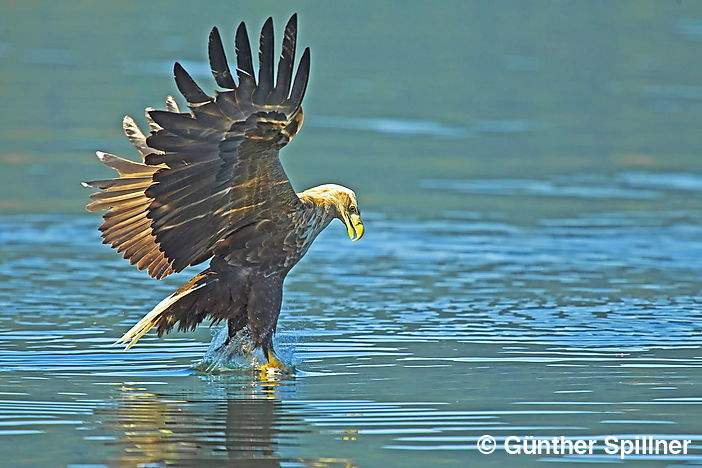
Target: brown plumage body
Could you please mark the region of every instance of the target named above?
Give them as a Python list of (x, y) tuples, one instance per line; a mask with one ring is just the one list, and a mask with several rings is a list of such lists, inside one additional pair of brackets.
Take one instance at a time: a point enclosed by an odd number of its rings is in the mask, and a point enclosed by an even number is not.
[(148, 138), (129, 116), (124, 119), (124, 132), (144, 159), (140, 163), (98, 152), (99, 160), (119, 173), (118, 178), (84, 183), (104, 191), (91, 195), (90, 211), (109, 209), (100, 228), (103, 238), (140, 269), (159, 279), (211, 258), (210, 266), (160, 303), (118, 341), (130, 347), (154, 326), (160, 335), (176, 326), (181, 330), (191, 330), (208, 317), (215, 323), (227, 321), (231, 337), (246, 326), (255, 346), (263, 349), (271, 367), (279, 367), (272, 343), (282, 299), (283, 279), (309, 248), (316, 237), (335, 217), (345, 222), (350, 237), (356, 240), (364, 234), (354, 192), (344, 187), (327, 183), (296, 195), (280, 163), (278, 153), (300, 130), (303, 120), (301, 104), (309, 74), (309, 48), (304, 51), (293, 81), (297, 22), (294, 14), (286, 26), (275, 84), (273, 77), (273, 26), (270, 17), (261, 30), (258, 81), (255, 77), (248, 36), (243, 22), (236, 32), (237, 84), (231, 74), (217, 28), (210, 33), (209, 54), (213, 77), (224, 90), (211, 97), (205, 94), (177, 62), (174, 68), (176, 84), (188, 103), (189, 112), (182, 113), (173, 98), (167, 98), (166, 111), (147, 110), (150, 134)]

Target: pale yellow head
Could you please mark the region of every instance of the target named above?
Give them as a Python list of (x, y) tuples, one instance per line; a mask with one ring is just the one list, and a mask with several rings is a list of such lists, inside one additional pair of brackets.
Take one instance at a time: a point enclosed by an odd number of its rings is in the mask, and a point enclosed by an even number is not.
[(298, 195), (304, 201), (309, 201), (325, 208), (330, 215), (341, 220), (346, 225), (348, 234), (352, 241), (357, 241), (364, 235), (364, 226), (360, 216), (360, 212), (355, 193), (350, 189), (340, 185), (332, 184), (325, 184), (307, 190)]

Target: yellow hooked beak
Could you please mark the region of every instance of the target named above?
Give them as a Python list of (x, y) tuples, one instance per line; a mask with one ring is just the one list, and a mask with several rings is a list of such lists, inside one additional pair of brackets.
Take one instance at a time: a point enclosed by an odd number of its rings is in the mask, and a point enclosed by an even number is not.
[(357, 213), (354, 213), (349, 216), (345, 218), (345, 222), (347, 230), (349, 237), (352, 241), (356, 241), (360, 240), (364, 233), (364, 226), (362, 221), (360, 217)]

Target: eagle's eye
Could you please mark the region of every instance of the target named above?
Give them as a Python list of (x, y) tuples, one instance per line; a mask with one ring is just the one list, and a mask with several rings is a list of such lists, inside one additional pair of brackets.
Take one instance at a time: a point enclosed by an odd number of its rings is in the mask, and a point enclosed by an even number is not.
[(354, 205), (350, 205), (349, 208), (349, 212), (354, 213), (358, 212), (357, 211), (357, 207)]

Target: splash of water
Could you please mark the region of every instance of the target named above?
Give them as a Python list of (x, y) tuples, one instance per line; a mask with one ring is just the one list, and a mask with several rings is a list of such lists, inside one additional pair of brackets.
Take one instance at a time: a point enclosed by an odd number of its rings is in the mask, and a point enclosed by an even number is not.
[(255, 351), (247, 329), (240, 330), (234, 337), (227, 342), (228, 334), (228, 327), (224, 326), (217, 331), (213, 332), (213, 338), (202, 360), (194, 366), (194, 369), (209, 373), (224, 373), (242, 369), (250, 369), (255, 368), (265, 363), (262, 354)]

